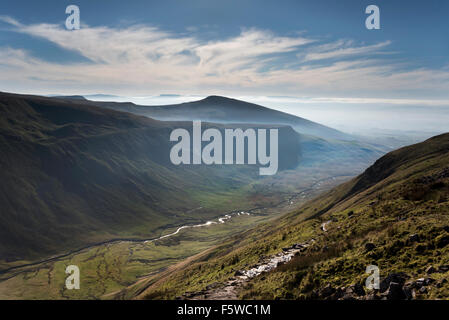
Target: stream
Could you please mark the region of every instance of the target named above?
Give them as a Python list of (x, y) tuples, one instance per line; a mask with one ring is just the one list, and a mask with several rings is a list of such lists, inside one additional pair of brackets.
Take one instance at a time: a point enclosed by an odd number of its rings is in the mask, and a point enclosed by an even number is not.
[(216, 224), (222, 224), (226, 222), (226, 220), (228, 220), (232, 218), (232, 216), (248, 215), (249, 217), (250, 213), (249, 212), (239, 211), (241, 212), (236, 212), (228, 214), (220, 218), (218, 218), (218, 222), (214, 221), (207, 221), (206, 223), (194, 225), (187, 225), (179, 227), (175, 232), (162, 236), (158, 238), (149, 240), (145, 240), (144, 243), (148, 243), (167, 238), (177, 234), (182, 230), (184, 229), (193, 228), (204, 227)]
[[(20, 265), (1, 270), (0, 269), (0, 274), (4, 274), (6, 273), (20, 268), (38, 265), (43, 263), (55, 261), (94, 247), (102, 245), (115, 243), (118, 242), (148, 243), (154, 242), (160, 240), (171, 237), (179, 233), (183, 229), (204, 227), (216, 224), (223, 224), (234, 216), (251, 215), (250, 212), (244, 211), (237, 211), (226, 214), (215, 221), (208, 221), (204, 223), (195, 225), (185, 225), (177, 228), (177, 230), (171, 233), (161, 236), (157, 238), (147, 239), (113, 239), (89, 245), (76, 250), (71, 251), (67, 253), (49, 258), (44, 260), (38, 261), (32, 263)], [(7, 279), (0, 279), (2, 281)], [(251, 209), (250, 211), (255, 209)]]

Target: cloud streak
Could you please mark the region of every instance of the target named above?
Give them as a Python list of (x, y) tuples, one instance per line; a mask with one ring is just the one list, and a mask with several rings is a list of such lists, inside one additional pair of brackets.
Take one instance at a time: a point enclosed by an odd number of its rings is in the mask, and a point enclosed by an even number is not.
[(323, 60), (330, 59), (347, 58), (345, 57), (358, 56), (368, 54), (372, 55), (375, 54), (384, 54), (385, 52), (379, 50), (386, 47), (391, 44), (391, 41), (386, 41), (372, 45), (362, 46), (354, 46), (354, 43), (351, 41), (340, 40), (335, 42), (318, 46), (305, 55), (304, 60), (305, 61)]
[(243, 29), (237, 36), (205, 42), (193, 33), (178, 35), (152, 26), (138, 25), (122, 28), (82, 26), (80, 31), (68, 31), (58, 25), (45, 23), (25, 25), (10, 17), (0, 16), (0, 21), (9, 25), (12, 31), (47, 40), (66, 50), (76, 52), (86, 58), (88, 62), (66, 63), (49, 62), (21, 49), (0, 46), (0, 84), (11, 91), (27, 89), (51, 94), (56, 90), (62, 93), (89, 93), (102, 92), (126, 95), (174, 92), (185, 94), (233, 93), (238, 94), (288, 95), (317, 97), (394, 98), (398, 95), (407, 99), (425, 99), (435, 96), (441, 99), (448, 99), (449, 69), (435, 70), (401, 65), (384, 56), (391, 41), (365, 45), (357, 44), (349, 40), (341, 40), (325, 43), (301, 35), (291, 36), (279, 36), (267, 30)]

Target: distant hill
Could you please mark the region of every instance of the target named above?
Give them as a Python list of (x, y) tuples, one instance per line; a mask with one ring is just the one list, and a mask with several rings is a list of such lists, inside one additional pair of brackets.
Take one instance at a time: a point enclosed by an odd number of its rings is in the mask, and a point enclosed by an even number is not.
[(323, 165), (335, 167), (345, 165), (349, 167), (362, 169), (383, 154), (391, 149), (382, 145), (360, 141), (349, 135), (339, 131), (305, 119), (271, 109), (255, 104), (219, 96), (210, 96), (202, 100), (174, 105), (160, 106), (142, 106), (129, 102), (113, 102), (83, 101), (83, 104), (102, 107), (144, 116), (155, 119), (167, 121), (188, 121), (199, 120), (225, 124), (230, 123), (243, 123), (247, 125), (288, 125), (299, 133), (301, 158), (301, 164), (309, 166), (313, 166), (318, 168)]
[[(379, 159), (359, 176), (304, 204), (300, 209), (285, 216), (272, 223), (259, 226), (206, 252), (188, 265), (160, 278), (156, 276), (147, 282), (133, 287), (128, 294), (149, 299), (173, 298), (181, 295), (185, 298), (191, 297), (224, 296), (220, 291), (226, 284), (227, 292), (236, 291), (237, 296), (243, 299), (328, 299), (332, 300), (377, 299), (447, 299), (449, 290), (448, 278), (449, 264), (449, 133), (388, 153)], [(270, 257), (277, 256), (293, 248), (301, 249), (292, 260), (249, 280), (235, 281), (248, 268), (258, 266)], [(369, 291), (364, 285), (368, 274), (364, 272), (369, 265), (378, 266), (380, 274), (380, 290)]]
[(87, 102), (87, 100), (84, 96), (78, 95), (75, 95), (71, 96), (50, 96), (54, 98), (64, 99), (81, 100), (86, 100)]
[(356, 139), (350, 135), (314, 122), (289, 114), (271, 109), (255, 104), (239, 100), (218, 96), (210, 96), (202, 100), (173, 105), (159, 106), (142, 106), (131, 103), (99, 102), (94, 102), (95, 105), (110, 108), (116, 110), (129, 112), (160, 120), (185, 121), (199, 120), (222, 123), (257, 123), (283, 125), (289, 125), (299, 133), (310, 135), (325, 139), (354, 140)]

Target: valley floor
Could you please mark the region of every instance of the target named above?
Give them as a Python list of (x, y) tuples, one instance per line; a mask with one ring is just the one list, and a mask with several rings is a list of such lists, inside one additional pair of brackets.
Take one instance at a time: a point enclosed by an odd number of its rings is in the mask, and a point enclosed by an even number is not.
[[(349, 178), (345, 175), (317, 180), (294, 194), (286, 195), (284, 199), (272, 207), (261, 208), (250, 210), (251, 215), (237, 215), (223, 223), (212, 224), (202, 227), (182, 229), (177, 233), (152, 242), (138, 241), (114, 241), (86, 248), (78, 252), (49, 259), (43, 262), (21, 267), (16, 265), (13, 269), (0, 275), (0, 299), (96, 299), (129, 298), (124, 292), (130, 286), (134, 288), (148, 279), (159, 276), (165, 271), (186, 259), (215, 246), (227, 239), (251, 228), (260, 223), (269, 221), (295, 209), (307, 200)], [(79, 266), (81, 275), (81, 290), (65, 290), (65, 268), (71, 264)], [(167, 230), (166, 234), (172, 234), (175, 230)]]

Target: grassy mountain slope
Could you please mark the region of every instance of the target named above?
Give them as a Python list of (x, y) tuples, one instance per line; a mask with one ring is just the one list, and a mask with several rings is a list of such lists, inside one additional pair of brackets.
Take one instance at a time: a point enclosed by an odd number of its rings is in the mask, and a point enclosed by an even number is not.
[[(299, 211), (293, 212), (272, 223), (259, 226), (222, 244), (198, 257), (195, 262), (162, 277), (153, 277), (139, 287), (131, 289), (128, 295), (152, 299), (177, 297), (188, 291), (200, 291), (212, 284), (216, 287), (235, 276), (236, 270), (247, 270), (269, 256), (282, 252), (282, 248), (314, 239), (313, 244), (290, 261), (269, 272), (263, 273), (251, 280), (238, 290), (239, 298), (274, 299), (333, 299), (428, 298), (449, 298), (449, 134), (444, 134), (414, 145), (399, 149), (384, 156), (359, 176), (305, 204)], [(376, 265), (380, 268), (381, 285), (380, 292), (361, 292), (367, 275), (364, 269), (369, 265)]]
[[(0, 260), (12, 261), (23, 259), (32, 259), (74, 249), (80, 246), (113, 238), (133, 238), (158, 236), (165, 229), (187, 223), (199, 222), (235, 209), (245, 208), (253, 205), (242, 188), (258, 178), (258, 168), (246, 166), (173, 166), (169, 160), (170, 141), (169, 136), (172, 129), (182, 127), (191, 128), (191, 123), (163, 122), (126, 113), (86, 105), (72, 99), (63, 99), (7, 94), (0, 94), (0, 143), (2, 152), (0, 156), (0, 178), (2, 182), (0, 192)], [(280, 127), (280, 168), (295, 167), (299, 160), (298, 135), (289, 127)]]

